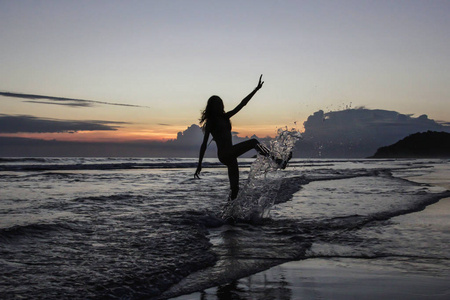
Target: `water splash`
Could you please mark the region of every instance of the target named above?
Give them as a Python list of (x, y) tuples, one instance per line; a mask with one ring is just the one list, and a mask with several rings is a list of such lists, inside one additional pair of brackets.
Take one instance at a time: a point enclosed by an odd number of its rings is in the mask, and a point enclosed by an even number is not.
[(239, 219), (249, 221), (254, 221), (268, 216), (270, 209), (273, 205), (281, 185), (280, 175), (278, 171), (281, 167), (277, 160), (288, 161), (292, 152), (296, 142), (301, 138), (301, 134), (297, 128), (293, 128), (289, 129), (287, 127), (278, 129), (276, 137), (271, 140), (265, 146), (269, 149), (270, 153), (269, 157), (258, 154), (256, 160), (252, 163), (248, 177), (244, 185), (241, 189), (236, 199), (228, 202), (221, 212), (224, 219)]

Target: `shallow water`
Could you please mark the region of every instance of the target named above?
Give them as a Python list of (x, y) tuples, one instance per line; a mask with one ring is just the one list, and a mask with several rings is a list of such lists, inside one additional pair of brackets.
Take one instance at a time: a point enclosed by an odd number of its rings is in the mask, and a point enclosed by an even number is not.
[[(292, 160), (288, 169), (274, 172), (256, 183), (278, 188), (269, 192), (273, 204), (266, 218), (240, 221), (233, 226), (224, 224), (218, 217), (227, 200), (228, 182), (226, 171), (215, 159), (206, 159), (201, 181), (193, 179), (197, 159), (150, 159), (66, 158), (40, 159), (0, 159), (0, 292), (5, 299), (35, 295), (39, 298), (54, 299), (66, 298), (77, 299), (109, 297), (113, 298), (170, 297), (226, 283), (289, 260), (317, 257), (401, 258), (413, 268), (424, 268), (437, 276), (448, 276), (450, 233), (445, 219), (441, 227), (416, 223), (413, 212), (450, 195), (444, 183), (437, 187), (415, 182), (424, 177), (449, 178), (450, 160)], [(240, 159), (242, 185), (248, 176), (252, 159)]]

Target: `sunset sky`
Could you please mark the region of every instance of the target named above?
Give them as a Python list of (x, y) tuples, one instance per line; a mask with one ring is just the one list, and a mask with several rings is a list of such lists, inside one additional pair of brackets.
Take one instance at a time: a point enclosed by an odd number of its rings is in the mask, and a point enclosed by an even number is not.
[[(209, 97), (215, 93), (224, 99), (226, 109), (233, 109), (257, 84), (259, 75), (263, 73), (264, 86), (244, 109), (232, 119), (233, 129), (242, 136), (255, 134), (259, 136), (274, 135), (277, 127), (302, 123), (314, 112), (321, 109), (326, 112), (360, 106), (398, 111), (404, 114), (427, 114), (430, 119), (450, 122), (450, 1), (243, 1), (0, 1), (0, 116), (5, 119), (0, 135), (65, 140), (108, 141), (174, 139), (177, 133), (196, 123)], [(52, 128), (36, 132), (31, 129), (7, 129), (12, 116), (26, 116), (29, 122), (38, 120), (76, 123), (76, 127)], [(84, 131), (75, 121), (95, 124)], [(49, 96), (49, 98), (23, 97), (17, 94)]]

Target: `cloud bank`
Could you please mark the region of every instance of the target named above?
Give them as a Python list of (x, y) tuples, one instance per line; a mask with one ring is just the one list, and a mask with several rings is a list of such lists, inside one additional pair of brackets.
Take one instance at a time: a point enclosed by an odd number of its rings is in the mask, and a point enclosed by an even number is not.
[(450, 132), (450, 127), (444, 124), (440, 124), (424, 115), (415, 118), (410, 115), (401, 114), (395, 111), (379, 110), (374, 110), (359, 108), (325, 113), (321, 110), (308, 117), (307, 121), (304, 124), (305, 131), (303, 134), (303, 140), (299, 141), (296, 148), (296, 155), (302, 157), (367, 157), (373, 155), (378, 148), (384, 146), (394, 143), (413, 133), (428, 131), (428, 130)]
[(0, 133), (59, 133), (66, 132), (89, 131), (105, 131), (117, 130), (123, 122), (101, 121), (78, 121), (64, 120), (40, 118), (26, 115), (8, 115), (0, 114)]

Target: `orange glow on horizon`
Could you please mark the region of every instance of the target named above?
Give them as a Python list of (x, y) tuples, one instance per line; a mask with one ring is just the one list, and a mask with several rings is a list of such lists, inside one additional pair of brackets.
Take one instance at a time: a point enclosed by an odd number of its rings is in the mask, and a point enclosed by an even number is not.
[[(0, 136), (7, 137), (14, 137), (35, 139), (74, 142), (127, 142), (148, 141), (163, 142), (177, 138), (177, 134), (186, 130), (189, 126), (169, 126), (165, 127), (157, 127), (153, 129), (148, 129), (124, 128), (114, 131), (81, 131), (73, 133), (30, 133), (0, 134)], [(264, 125), (252, 126), (240, 126), (233, 128), (233, 131), (237, 132), (239, 137), (250, 137), (254, 135), (258, 136), (259, 138), (274, 137), (278, 128), (280, 128), (274, 125)]]
[(126, 132), (120, 132), (116, 131), (108, 132), (97, 132), (82, 131), (75, 133), (28, 133), (6, 134), (1, 134), (0, 136), (9, 137), (14, 137), (35, 139), (64, 141), (71, 142), (118, 142), (149, 141), (157, 141), (162, 142), (176, 137), (176, 134), (159, 133), (133, 132), (134, 131)]

